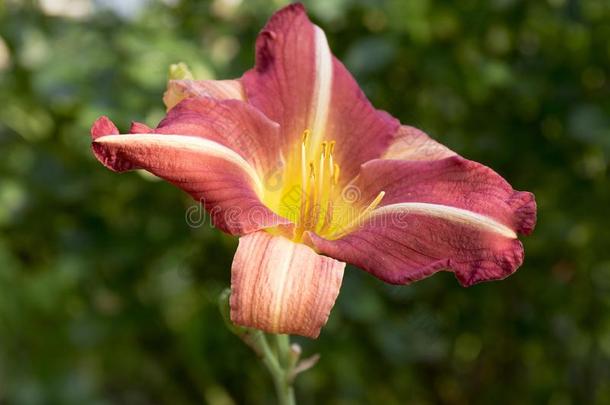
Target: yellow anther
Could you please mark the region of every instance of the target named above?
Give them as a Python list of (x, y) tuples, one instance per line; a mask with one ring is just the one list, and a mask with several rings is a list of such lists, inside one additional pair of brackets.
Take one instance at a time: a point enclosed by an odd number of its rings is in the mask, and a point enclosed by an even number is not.
[[(382, 191), (366, 205), (362, 205), (363, 201), (349, 201), (344, 198), (340, 185), (344, 186), (349, 180), (341, 171), (335, 155), (336, 142), (318, 134), (313, 134), (310, 129), (305, 129), (301, 135), (301, 144), (296, 140), (286, 157), (286, 168), (285, 184), (280, 191), (266, 189), (265, 202), (281, 215), (294, 219), (295, 225), (293, 239), (301, 243), (304, 233), (311, 231), (329, 239), (335, 239), (369, 219), (386, 195)], [(296, 186), (302, 193), (296, 199), (292, 193)], [(349, 156), (340, 155), (349, 160)]]
[[(294, 180), (290, 181), (290, 185), (299, 184), (303, 193), (297, 207), (292, 207), (299, 210), (299, 214), (296, 220), (295, 240), (300, 241), (304, 233), (309, 230), (325, 235), (332, 236), (336, 235), (339, 229), (345, 229), (345, 223), (349, 221), (344, 212), (345, 208), (340, 204), (334, 204), (339, 193), (337, 188), (340, 180), (341, 172), (334, 155), (336, 142), (331, 140), (321, 140), (314, 143), (311, 130), (307, 129), (302, 132), (301, 144), (296, 146), (292, 155), (294, 159), (294, 165), (290, 169)], [(383, 197), (382, 192), (363, 210), (358, 209), (361, 214), (357, 220), (360, 221), (362, 217), (369, 214), (380, 202)]]

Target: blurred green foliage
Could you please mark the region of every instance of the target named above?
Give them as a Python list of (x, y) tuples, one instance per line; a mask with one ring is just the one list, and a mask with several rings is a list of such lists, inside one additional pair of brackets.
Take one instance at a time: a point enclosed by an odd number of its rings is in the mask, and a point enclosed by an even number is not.
[[(353, 72), (374, 104), (408, 123), (420, 127), (461, 154), (495, 168), (518, 189), (535, 191), (539, 207), (539, 227), (526, 241), (526, 265), (508, 280), (462, 289), (448, 272), (407, 287), (389, 286), (354, 268), (348, 268), (339, 301), (318, 341), (300, 340), (306, 353), (320, 352), (321, 363), (300, 378), (296, 392), (302, 403), (361, 404), (562, 404), (610, 403), (610, 82), (610, 3), (606, 0), (471, 0), (433, 3), (429, 0), (313, 0), (306, 3), (314, 20), (326, 30), (332, 48)], [(216, 308), (216, 296), (229, 282), (230, 266), (236, 241), (207, 226), (189, 227), (184, 214), (193, 203), (175, 188), (137, 173), (115, 175), (96, 162), (90, 153), (88, 129), (95, 118), (106, 113), (125, 130), (132, 119), (155, 125), (165, 112), (161, 100), (169, 64), (184, 60), (199, 78), (235, 78), (252, 65), (255, 34), (281, 2), (249, 0), (180, 1), (0, 0), (0, 404), (191, 404), (272, 403), (272, 382), (250, 351), (225, 329)]]

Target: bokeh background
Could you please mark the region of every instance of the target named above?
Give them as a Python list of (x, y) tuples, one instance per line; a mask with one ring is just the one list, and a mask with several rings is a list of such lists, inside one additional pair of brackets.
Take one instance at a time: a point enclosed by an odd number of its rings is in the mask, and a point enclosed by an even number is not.
[[(346, 63), (375, 105), (426, 131), (464, 156), (492, 166), (518, 189), (534, 191), (539, 205), (539, 224), (533, 235), (525, 239), (526, 264), (510, 279), (463, 289), (448, 272), (409, 286), (388, 286), (356, 268), (348, 268), (338, 302), (318, 341), (299, 340), (306, 354), (321, 353), (321, 363), (298, 379), (297, 396), (303, 404), (610, 404), (610, 3), (606, 0), (471, 0), (433, 3), (429, 0), (306, 0), (312, 18), (326, 30), (333, 51)], [(273, 385), (253, 353), (225, 328), (216, 306), (216, 297), (228, 283), (236, 241), (211, 228), (205, 220), (189, 226), (184, 216), (193, 204), (183, 192), (140, 173), (115, 175), (96, 162), (90, 152), (89, 127), (96, 117), (106, 113), (125, 131), (132, 119), (155, 125), (165, 112), (161, 99), (170, 63), (187, 62), (197, 78), (234, 78), (253, 65), (253, 39), (268, 17), (285, 2), (253, 0), (186, 1), (106, 0), (0, 0), (0, 404), (273, 404)]]

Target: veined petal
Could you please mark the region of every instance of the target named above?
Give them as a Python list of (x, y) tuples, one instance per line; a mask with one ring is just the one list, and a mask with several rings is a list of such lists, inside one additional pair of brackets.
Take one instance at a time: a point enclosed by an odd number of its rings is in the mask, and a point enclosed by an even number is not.
[(504, 179), (487, 167), (457, 156), (430, 161), (373, 160), (363, 165), (360, 175), (354, 185), (360, 192), (362, 201), (369, 201), (381, 192), (385, 192), (381, 204), (368, 215), (355, 221), (346, 221), (351, 225), (330, 240), (324, 239), (314, 234), (308, 235), (314, 247), (319, 252), (359, 266), (387, 282), (400, 284), (415, 281), (442, 269), (452, 270), (464, 286), (479, 282), (504, 278), (516, 270), (523, 261), (523, 248), (517, 237), (518, 233), (528, 234), (534, 229), (536, 218), (536, 205), (532, 193), (515, 191)]
[(516, 239), (517, 235), (514, 230), (491, 218), (468, 210), (445, 205), (426, 203), (408, 202), (386, 205), (373, 211), (369, 219), (374, 221), (376, 218), (389, 215), (394, 216), (420, 215), (444, 220), (489, 232), (496, 233), (510, 239)]
[(420, 203), (405, 203), (382, 207), (351, 232), (336, 240), (328, 240), (311, 233), (307, 236), (318, 252), (357, 265), (382, 280), (394, 284), (406, 284), (423, 279), (441, 270), (453, 271), (462, 286), (469, 286), (484, 281), (503, 279), (514, 272), (523, 262), (523, 248), (521, 243), (507, 227), (490, 219), (471, 212), (450, 207), (438, 206), (427, 207)]
[(309, 247), (263, 231), (259, 231), (240, 238), (239, 245), (232, 265), (231, 320), (242, 326), (257, 328), (270, 333), (296, 334), (316, 339), (321, 328), (326, 322), (340, 289), (345, 263), (318, 254)]
[[(226, 232), (239, 235), (278, 225), (286, 225), (290, 222), (274, 214), (261, 203), (262, 181), (257, 172), (243, 157), (233, 150), (215, 141), (195, 136), (186, 135), (148, 134), (115, 134), (115, 128), (106, 117), (101, 117), (92, 128), (93, 142), (93, 150), (99, 161), (112, 170), (120, 172), (139, 168), (144, 169), (174, 184), (187, 192), (208, 210), (215, 225)], [(111, 133), (106, 136), (103, 132)]]
[[(385, 113), (374, 109), (349, 72), (331, 53), (324, 32), (309, 20), (302, 4), (293, 4), (275, 13), (257, 38), (256, 55), (256, 66), (242, 77), (242, 82), (248, 101), (281, 126), (285, 150), (301, 140), (301, 135), (305, 129), (311, 130), (310, 149), (317, 149), (323, 140), (336, 141), (337, 162), (341, 167), (343, 179), (349, 179), (357, 173), (359, 165), (370, 159), (380, 157), (389, 145), (399, 125), (398, 121)], [(313, 150), (308, 153), (313, 156)]]
[(237, 100), (222, 100), (205, 97), (198, 97), (184, 100), (170, 111), (153, 132), (160, 134), (186, 134), (212, 140), (238, 153), (255, 168), (263, 179), (276, 171), (280, 164), (281, 140), (278, 124), (270, 120), (255, 108), (244, 102)]
[(528, 192), (515, 191), (509, 183), (491, 169), (479, 163), (455, 155), (444, 159), (425, 161), (384, 160), (380, 159), (370, 161), (362, 165), (360, 174), (354, 185), (361, 193), (360, 199), (364, 202), (370, 201), (383, 190), (385, 194), (379, 207), (406, 202), (416, 202), (442, 205), (467, 210), (490, 218), (519, 233), (528, 234), (533, 230), (536, 219), (536, 207), (533, 195)]
[(437, 160), (457, 155), (452, 150), (430, 138), (427, 134), (420, 130), (410, 126), (402, 125), (396, 133), (392, 142), (381, 158), (388, 159), (415, 160)]
[[(166, 151), (181, 153), (180, 157), (185, 157), (193, 154), (193, 160), (197, 157), (223, 160), (239, 169), (249, 177), (249, 181), (257, 193), (263, 193), (263, 184), (255, 169), (238, 154), (234, 151), (216, 142), (206, 139), (185, 135), (166, 135), (153, 133), (149, 134), (139, 133), (141, 134), (125, 134), (109, 135), (97, 138), (94, 142), (95, 151), (102, 160), (103, 164), (114, 171), (122, 171), (150, 166), (151, 171), (160, 166), (175, 164), (183, 164), (183, 162), (174, 162), (161, 156), (146, 156), (147, 153)], [(151, 163), (145, 163), (146, 158), (150, 158)], [(122, 151), (122, 157), (117, 153), (111, 153)], [(123, 160), (127, 165), (125, 166), (121, 164)], [(164, 163), (164, 159), (171, 162)], [(171, 156), (175, 159), (180, 156)], [(129, 159), (124, 158), (129, 155)]]
[(233, 99), (245, 101), (245, 97), (242, 85), (239, 80), (193, 80), (184, 79), (180, 80), (169, 80), (166, 92), (164, 93), (163, 100), (168, 111), (177, 105), (181, 101), (186, 98), (195, 97), (206, 97), (218, 99)]

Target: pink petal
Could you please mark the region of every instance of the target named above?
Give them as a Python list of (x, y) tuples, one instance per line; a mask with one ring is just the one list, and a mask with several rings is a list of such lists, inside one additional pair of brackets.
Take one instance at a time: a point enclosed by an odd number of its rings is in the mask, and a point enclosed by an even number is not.
[(385, 281), (398, 284), (409, 283), (426, 277), (442, 269), (454, 271), (460, 283), (466, 286), (483, 281), (501, 279), (513, 273), (523, 262), (523, 246), (517, 239), (517, 233), (529, 234), (533, 229), (536, 219), (536, 205), (532, 193), (514, 191), (507, 182), (489, 168), (457, 156), (434, 161), (375, 160), (365, 164), (355, 185), (361, 192), (362, 201), (371, 201), (381, 190), (386, 191), (380, 206), (336, 240), (328, 240), (313, 234), (308, 235), (312, 244), (318, 252), (359, 266)]
[(170, 110), (185, 98), (198, 97), (207, 97), (219, 99), (234, 99), (244, 101), (245, 98), (242, 86), (239, 80), (169, 80), (168, 87), (164, 94), (163, 99), (168, 111)]
[(200, 99), (187, 99), (176, 107), (153, 133), (141, 133), (147, 128), (142, 124), (133, 124), (132, 128), (136, 134), (117, 135), (116, 127), (105, 117), (100, 118), (92, 127), (93, 150), (99, 161), (112, 170), (121, 171), (141, 168), (169, 181), (187, 192), (198, 201), (204, 204), (216, 226), (229, 233), (239, 235), (278, 225), (288, 225), (289, 221), (274, 214), (260, 201), (264, 190), (264, 171), (273, 165), (274, 155), (265, 147), (277, 142), (277, 126), (247, 104), (233, 100)]
[(397, 131), (393, 140), (389, 147), (385, 152), (383, 156), (384, 159), (421, 160), (436, 160), (456, 155), (457, 154), (443, 145), (435, 141), (422, 131), (413, 127), (402, 125)]
[(406, 284), (423, 279), (441, 270), (453, 271), (461, 284), (468, 286), (484, 281), (502, 279), (513, 273), (523, 262), (523, 248), (521, 242), (511, 235), (499, 232), (498, 226), (485, 226), (488, 222), (469, 219), (465, 212), (462, 216), (456, 215), (452, 220), (447, 213), (443, 214), (441, 210), (433, 211), (421, 207), (405, 207), (387, 212), (381, 212), (369, 219), (352, 232), (337, 240), (328, 240), (310, 233), (309, 236), (313, 245), (318, 252), (356, 265), (384, 281), (394, 284)]
[(281, 126), (282, 136), (286, 140), (285, 149), (300, 141), (303, 130), (311, 130), (313, 144), (318, 144), (323, 140), (336, 140), (336, 155), (343, 174), (342, 179), (349, 179), (357, 173), (359, 165), (370, 159), (380, 157), (390, 143), (399, 125), (398, 121), (385, 113), (374, 109), (345, 67), (330, 52), (324, 32), (309, 20), (302, 4), (292, 4), (274, 14), (257, 39), (256, 52), (256, 66), (242, 77), (242, 82), (248, 101)]
[(237, 324), (262, 330), (271, 333), (297, 334), (315, 339), (326, 321), (338, 295), (342, 280), (345, 263), (317, 254), (309, 247), (263, 231), (259, 231), (240, 238), (239, 244), (232, 266), (231, 320)]
[(406, 202), (416, 202), (438, 204), (464, 209), (487, 216), (519, 233), (528, 234), (533, 230), (536, 218), (536, 207), (533, 195), (528, 192), (515, 191), (508, 182), (491, 169), (479, 163), (455, 155), (445, 159), (426, 161), (383, 160), (379, 159), (370, 161), (363, 165), (358, 179), (354, 184), (361, 192), (360, 200), (364, 203), (370, 201), (382, 191), (386, 192), (380, 206)]
[(186, 99), (171, 110), (161, 122), (154, 132), (161, 134), (186, 134), (196, 136), (215, 141), (238, 153), (253, 166), (258, 170), (262, 178), (266, 178), (270, 173), (274, 173), (280, 164), (281, 139), (278, 124), (270, 120), (259, 111), (245, 102), (234, 100), (221, 100), (204, 97)]

